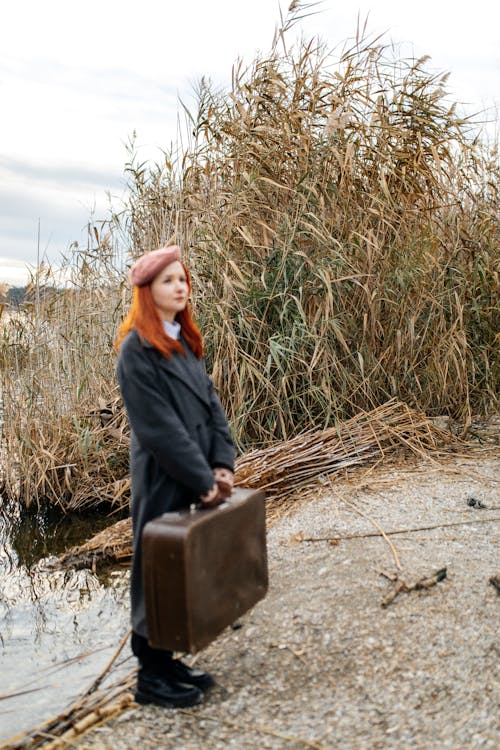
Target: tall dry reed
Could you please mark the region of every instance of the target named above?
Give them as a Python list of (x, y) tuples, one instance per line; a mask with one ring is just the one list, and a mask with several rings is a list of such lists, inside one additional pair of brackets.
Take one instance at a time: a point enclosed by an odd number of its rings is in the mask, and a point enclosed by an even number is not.
[(0, 319), (0, 357), (2, 413), (2, 494), (18, 499), (24, 506), (39, 505), (47, 501), (66, 509), (79, 506), (81, 497), (88, 498), (88, 487), (94, 487), (94, 500), (109, 504), (119, 492), (119, 482), (128, 471), (128, 439), (124, 429), (124, 416), (116, 409), (117, 389), (113, 376), (114, 358), (112, 347), (117, 324), (123, 313), (121, 289), (126, 287), (122, 274), (118, 275), (114, 270), (118, 264), (104, 253), (108, 240), (94, 228), (93, 237), (100, 249), (96, 256), (97, 244), (73, 256), (72, 265), (62, 269), (72, 275), (72, 284), (67, 288), (54, 286), (54, 280), (62, 274), (47, 266), (32, 278), (23, 308), (15, 312), (4, 311)]
[(474, 411), (487, 412), (496, 409), (498, 371), (494, 372), (498, 339), (499, 164), (497, 150), (487, 148), (445, 95), (446, 77), (427, 72), (425, 60), (400, 60), (381, 44), (359, 40), (336, 60), (319, 44), (309, 41), (289, 50), (279, 33), (270, 53), (247, 67), (236, 64), (230, 92), (218, 92), (202, 81), (198, 98), (199, 108), (191, 123), (194, 141), (175, 166), (168, 162), (139, 173), (131, 169), (135, 248), (141, 250), (156, 245), (172, 232), (188, 249), (198, 288), (197, 311), (205, 332), (209, 360), (240, 446), (260, 445), (367, 410), (394, 396), (431, 414), (446, 413), (466, 422)]
[[(132, 257), (168, 241), (181, 242), (194, 276), (194, 308), (204, 333), (207, 357), (240, 450), (263, 446), (313, 428), (321, 429), (395, 398), (431, 415), (446, 413), (467, 424), (474, 413), (489, 414), (498, 407), (498, 325), (499, 169), (498, 150), (483, 143), (473, 122), (462, 119), (446, 94), (446, 76), (429, 72), (426, 59), (404, 60), (381, 42), (362, 37), (336, 56), (315, 40), (288, 46), (287, 33), (304, 9), (295, 3), (268, 52), (247, 65), (235, 63), (230, 91), (219, 90), (203, 79), (199, 85), (196, 113), (186, 113), (189, 137), (157, 164), (140, 164), (132, 154), (126, 169), (130, 183), (129, 203), (108, 227), (112, 239), (98, 233), (93, 252), (78, 253), (78, 290), (53, 295), (26, 310), (21, 334), (9, 325), (1, 350), (6, 406), (4, 433), (9, 454), (5, 483), (11, 495), (16, 485), (25, 503), (44, 497), (61, 503), (75, 502), (81, 485), (108, 499), (126, 488), (126, 439), (123, 416), (115, 399), (111, 341), (128, 299), (123, 270), (112, 261), (109, 248), (120, 234)], [(102, 421), (98, 399), (111, 402), (111, 431)]]

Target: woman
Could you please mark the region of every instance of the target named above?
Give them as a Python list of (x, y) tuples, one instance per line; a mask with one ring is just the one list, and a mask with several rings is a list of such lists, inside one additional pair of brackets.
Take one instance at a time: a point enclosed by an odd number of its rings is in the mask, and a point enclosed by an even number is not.
[(199, 500), (206, 506), (216, 505), (232, 493), (234, 465), (234, 447), (225, 415), (212, 383), (205, 370), (200, 332), (192, 320), (188, 299), (192, 285), (187, 268), (181, 261), (180, 247), (172, 245), (147, 253), (135, 262), (130, 271), (130, 280), (133, 286), (133, 299), (129, 313), (119, 330), (115, 346), (118, 352), (117, 376), (131, 427), (131, 457), (132, 513), (134, 548), (131, 575), (132, 650), (139, 660), (136, 701), (172, 707), (193, 705), (201, 700), (203, 692), (215, 683), (208, 673), (193, 669), (172, 657), (172, 652), (151, 648), (148, 643), (141, 561), (141, 534), (145, 524), (163, 513), (185, 508)]

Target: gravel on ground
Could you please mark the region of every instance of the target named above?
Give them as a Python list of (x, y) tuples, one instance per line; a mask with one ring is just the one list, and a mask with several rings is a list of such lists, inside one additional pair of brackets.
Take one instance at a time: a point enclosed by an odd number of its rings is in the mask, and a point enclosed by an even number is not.
[[(229, 629), (194, 660), (214, 674), (218, 684), (201, 705), (187, 711), (138, 706), (73, 743), (80, 750), (119, 750), (169, 748), (179, 750), (335, 748), (362, 750), (419, 748), (465, 750), (500, 748), (499, 593), (490, 580), (500, 574), (499, 541), (500, 524), (499, 457), (488, 455), (378, 469), (354, 480), (326, 484), (319, 496), (281, 519), (268, 532), (270, 587), (267, 597), (242, 618), (239, 629)], [(399, 535), (344, 539), (336, 544), (326, 540), (333, 537), (381, 531), (408, 529)], [(411, 585), (446, 567), (446, 577), (429, 588), (411, 590)], [(404, 587), (390, 604), (381, 604), (398, 583)], [(410, 531), (421, 526), (440, 526), (421, 531)], [(322, 537), (325, 541), (302, 541)]]

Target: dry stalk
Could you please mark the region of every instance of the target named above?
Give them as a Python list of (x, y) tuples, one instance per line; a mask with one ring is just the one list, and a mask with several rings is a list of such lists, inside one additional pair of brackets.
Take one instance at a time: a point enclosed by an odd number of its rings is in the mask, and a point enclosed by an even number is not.
[(379, 537), (432, 530), (436, 529), (476, 524), (500, 522), (500, 517), (494, 518), (480, 518), (476, 520), (468, 520), (453, 522), (449, 522), (425, 526), (375, 532), (362, 532), (344, 535), (320, 537), (307, 537), (302, 534), (295, 535), (292, 539), (293, 542), (326, 542), (335, 545), (344, 540)]
[(110, 670), (130, 638), (131, 633), (131, 629), (129, 629), (122, 638), (117, 649), (108, 663), (98, 676), (91, 684), (87, 690), (83, 693), (82, 697), (89, 695), (95, 691), (106, 677)]
[(369, 520), (372, 525), (376, 527), (383, 538), (384, 538), (388, 545), (394, 558), (395, 564), (398, 570), (402, 570), (402, 568), (397, 550), (393, 543), (390, 540), (386, 532), (378, 522), (367, 515), (358, 509), (351, 503), (351, 507), (362, 517)]

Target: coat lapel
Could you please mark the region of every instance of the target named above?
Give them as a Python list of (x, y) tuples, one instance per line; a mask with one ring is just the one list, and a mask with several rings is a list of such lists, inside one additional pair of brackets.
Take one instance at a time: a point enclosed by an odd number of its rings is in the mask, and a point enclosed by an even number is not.
[(207, 385), (202, 363), (196, 357), (185, 343), (182, 341), (183, 346), (185, 353), (184, 357), (176, 353), (173, 354), (170, 360), (163, 356), (159, 356), (160, 367), (170, 375), (183, 382), (206, 406), (210, 408), (210, 403)]

